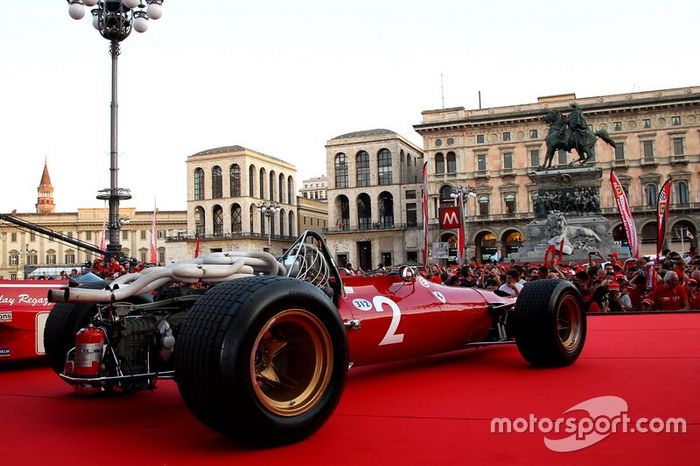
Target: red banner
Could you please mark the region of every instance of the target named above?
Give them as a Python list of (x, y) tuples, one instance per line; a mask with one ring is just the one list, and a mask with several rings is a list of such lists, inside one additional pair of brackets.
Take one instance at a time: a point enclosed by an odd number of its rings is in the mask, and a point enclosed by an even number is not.
[(464, 215), (465, 213), (464, 204), (465, 200), (463, 191), (460, 190), (458, 199), (459, 207), (459, 220), (458, 237), (457, 260), (457, 264), (461, 266), (464, 262), (465, 233), (465, 219)]
[(630, 251), (631, 257), (639, 258), (640, 250), (636, 227), (630, 208), (626, 194), (618, 178), (613, 170), (610, 171), (610, 178), (613, 193), (618, 209), (626, 234)]
[(157, 210), (154, 205), (154, 210), (152, 216), (151, 234), (150, 249), (150, 263), (154, 264), (158, 264), (157, 239), (157, 227), (156, 220)]
[(669, 178), (663, 185), (658, 195), (657, 210), (657, 263), (662, 250), (665, 238), (667, 223), (670, 209), (671, 179)]
[(428, 162), (425, 162), (423, 166), (423, 195), (422, 193), (423, 201), (422, 205), (423, 221), (423, 264), (425, 269), (429, 270), (428, 257), (428, 236), (429, 226), (428, 203), (428, 175), (427, 168)]

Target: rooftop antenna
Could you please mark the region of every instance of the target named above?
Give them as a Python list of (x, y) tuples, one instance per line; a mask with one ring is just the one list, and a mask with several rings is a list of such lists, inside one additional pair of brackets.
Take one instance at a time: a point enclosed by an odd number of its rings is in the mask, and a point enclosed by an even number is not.
[(443, 73), (441, 73), (441, 95), (442, 105), (442, 109), (445, 109), (444, 89)]

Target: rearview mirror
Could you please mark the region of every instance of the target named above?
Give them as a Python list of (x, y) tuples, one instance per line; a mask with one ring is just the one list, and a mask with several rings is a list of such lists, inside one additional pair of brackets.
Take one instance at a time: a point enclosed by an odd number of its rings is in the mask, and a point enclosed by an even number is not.
[(399, 268), (399, 275), (404, 282), (413, 282), (415, 279), (415, 273), (414, 268), (410, 266), (404, 265)]

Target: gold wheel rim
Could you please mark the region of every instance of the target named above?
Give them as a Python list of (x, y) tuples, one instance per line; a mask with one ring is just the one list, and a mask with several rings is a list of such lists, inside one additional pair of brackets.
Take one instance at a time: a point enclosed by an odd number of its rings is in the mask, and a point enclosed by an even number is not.
[(560, 342), (566, 351), (572, 351), (576, 349), (580, 342), (582, 330), (582, 312), (578, 301), (572, 295), (567, 295), (562, 300), (557, 311), (557, 334)]
[(291, 309), (277, 313), (262, 327), (255, 340), (251, 354), (250, 365), (250, 375), (256, 397), (265, 408), (275, 414), (288, 417), (303, 414), (314, 408), (328, 388), (333, 370), (333, 348), (329, 334), (320, 320), (308, 311), (299, 309)]

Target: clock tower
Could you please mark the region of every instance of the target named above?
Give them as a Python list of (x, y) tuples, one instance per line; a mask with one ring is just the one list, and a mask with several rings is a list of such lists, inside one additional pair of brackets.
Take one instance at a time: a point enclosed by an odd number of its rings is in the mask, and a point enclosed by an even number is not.
[(52, 186), (48, 170), (47, 162), (45, 161), (44, 167), (39, 187), (37, 188), (38, 196), (36, 207), (36, 212), (39, 214), (52, 214), (55, 210), (55, 206), (53, 196), (53, 192), (54, 190)]

